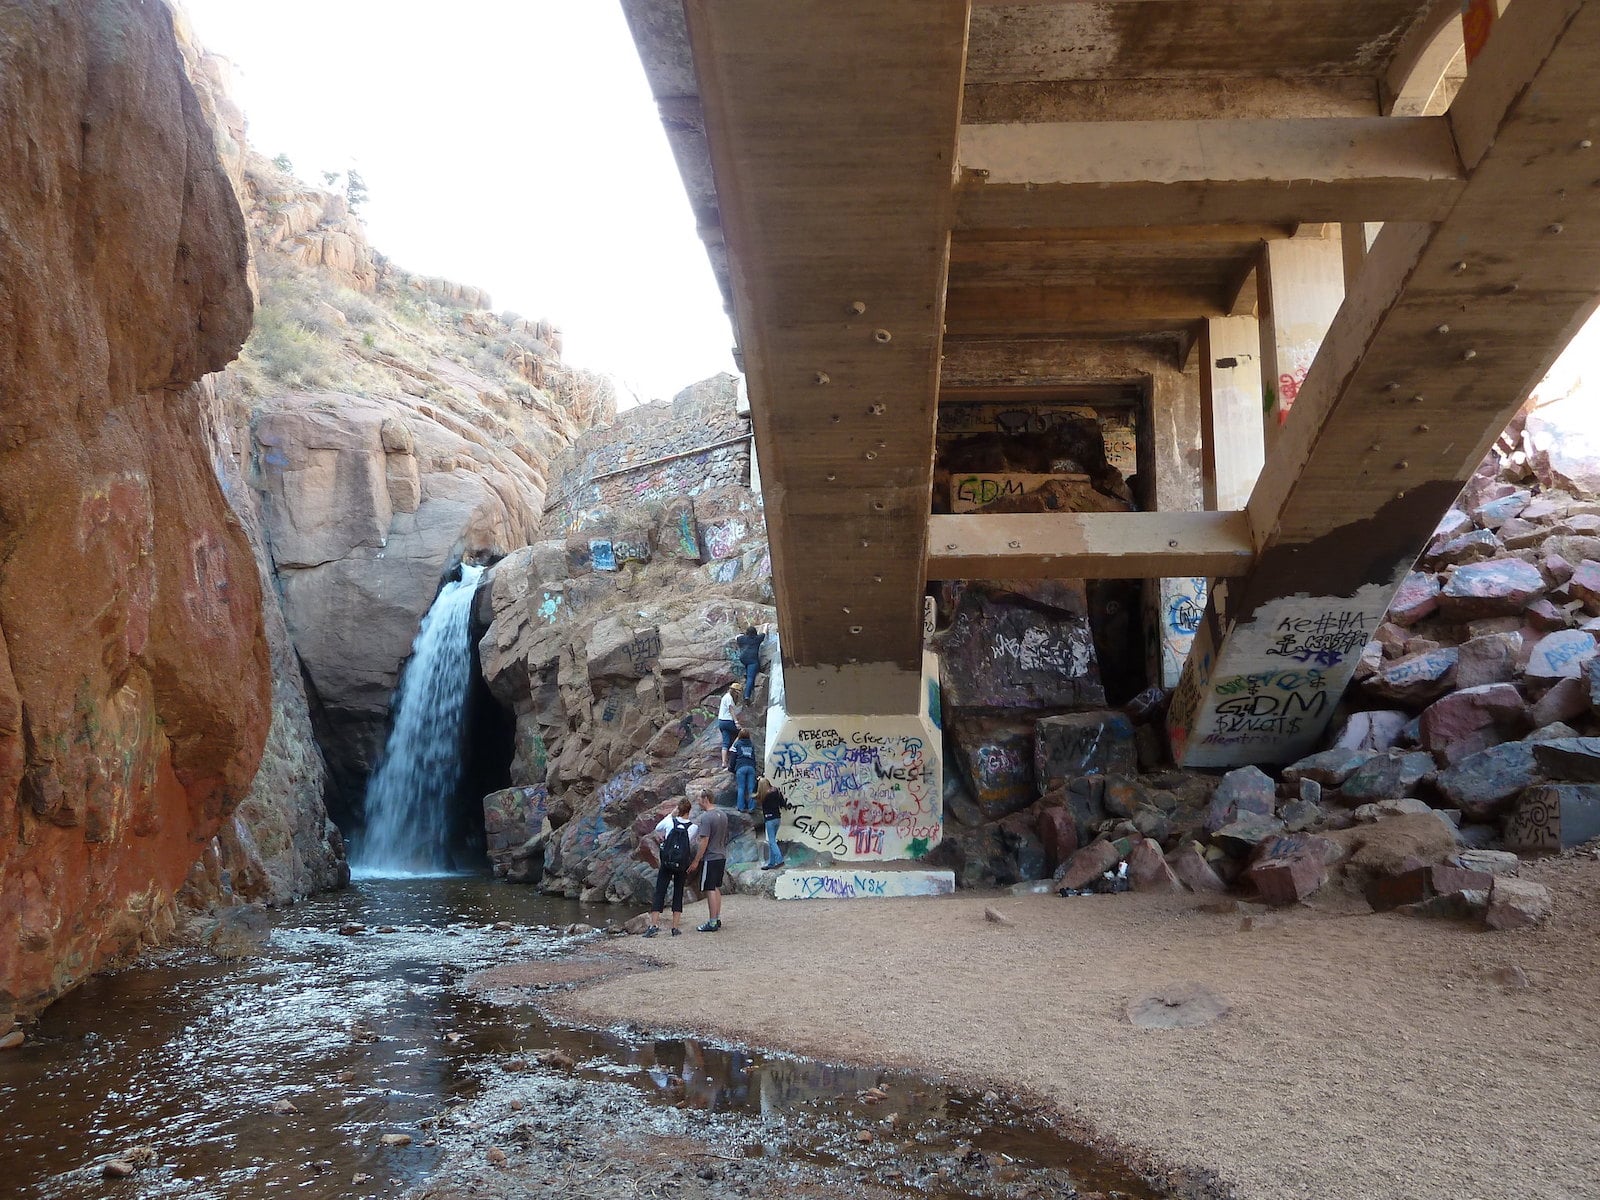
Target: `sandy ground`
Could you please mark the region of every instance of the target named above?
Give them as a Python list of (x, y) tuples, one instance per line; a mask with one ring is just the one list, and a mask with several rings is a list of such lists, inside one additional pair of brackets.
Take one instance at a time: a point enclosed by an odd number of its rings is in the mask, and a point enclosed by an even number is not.
[[(1469, 1199), (1600, 1197), (1600, 861), (1579, 855), (1523, 867), (1523, 875), (1551, 885), (1557, 913), (1542, 930), (1503, 933), (1394, 915), (1343, 915), (1298, 908), (1245, 929), (1240, 915), (1202, 911), (1198, 897), (1103, 896), (1068, 899), (967, 893), (940, 900), (778, 902), (728, 896), (721, 934), (613, 942), (615, 953), (639, 956), (666, 969), (625, 973), (551, 999), (579, 1020), (691, 1030), (843, 1061), (902, 1065), (1038, 1096), (1104, 1135), (1166, 1163), (1215, 1169), (1246, 1200), (1445, 1197)], [(1212, 988), (1231, 1004), (1231, 1013), (1205, 1029), (1145, 1030), (1126, 1023), (1127, 1000), (1168, 983), (1193, 980)], [(1521, 967), (1531, 987), (1500, 980), (1511, 966)], [(1010, 926), (985, 921), (986, 905), (1011, 918)]]

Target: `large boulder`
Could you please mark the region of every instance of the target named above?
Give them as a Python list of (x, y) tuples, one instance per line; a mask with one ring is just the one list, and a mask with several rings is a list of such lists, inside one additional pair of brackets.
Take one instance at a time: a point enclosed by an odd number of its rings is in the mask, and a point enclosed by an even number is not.
[(1467, 757), (1437, 775), (1434, 785), (1449, 803), (1460, 810), (1467, 820), (1487, 820), (1500, 814), (1516, 796), (1526, 788), (1543, 781), (1544, 777), (1535, 758), (1535, 743), (1520, 741), (1498, 745)]
[(0, 49), (0, 126), (9, 131), (0, 159), (0, 390), (5, 434), (0, 443), (0, 801), (8, 815), (0, 835), (0, 1010), (29, 1013), (95, 971), (171, 930), (173, 894), (250, 786), (270, 722), (271, 675), (255, 564), (213, 474), (196, 380), (232, 359), (251, 325), (244, 221), (185, 70), (167, 6), (116, 0), (64, 0), (54, 5), (9, 4)]
[(1600, 782), (1600, 737), (1569, 737), (1538, 741), (1533, 748), (1533, 755), (1542, 773), (1553, 779), (1576, 782)]
[(1053, 784), (1089, 775), (1137, 775), (1137, 763), (1133, 725), (1123, 713), (1112, 711), (1099, 711), (1054, 716), (1041, 719), (1034, 724), (1034, 755), (1035, 775), (1042, 790)]
[(1405, 704), (1423, 704), (1447, 692), (1454, 682), (1459, 653), (1455, 647), (1440, 647), (1417, 652), (1381, 666), (1364, 684), (1368, 692), (1377, 697)]
[(1205, 832), (1214, 834), (1235, 822), (1249, 818), (1268, 819), (1273, 817), (1275, 806), (1275, 786), (1271, 778), (1252, 765), (1230, 771), (1225, 774), (1211, 798), (1204, 822)]
[(1060, 584), (1042, 593), (1051, 603), (1043, 603), (1033, 595), (1019, 596), (999, 585), (966, 585), (959, 593), (949, 628), (940, 634), (942, 701), (946, 709), (1056, 709), (1104, 704), (1105, 699), (1087, 616), (1087, 604), (1081, 584)]
[(1441, 591), (1439, 602), (1441, 612), (1455, 620), (1462, 620), (1516, 614), (1530, 601), (1545, 591), (1546, 583), (1538, 568), (1516, 557), (1463, 564), (1453, 570)]
[(1419, 726), (1422, 746), (1448, 766), (1490, 746), (1522, 735), (1528, 728), (1528, 710), (1518, 689), (1507, 682), (1460, 689), (1437, 700), (1422, 713)]
[(1038, 797), (1035, 781), (1032, 723), (985, 718), (967, 718), (950, 722), (949, 736), (954, 762), (966, 779), (970, 795), (986, 818), (997, 819), (1027, 807)]
[(1347, 777), (1337, 793), (1343, 803), (1352, 805), (1409, 795), (1422, 781), (1434, 775), (1437, 766), (1429, 753), (1391, 750), (1374, 756)]
[(1555, 852), (1600, 837), (1600, 784), (1564, 784), (1531, 787), (1522, 792), (1506, 825), (1504, 840), (1506, 845), (1518, 850), (1542, 852)]

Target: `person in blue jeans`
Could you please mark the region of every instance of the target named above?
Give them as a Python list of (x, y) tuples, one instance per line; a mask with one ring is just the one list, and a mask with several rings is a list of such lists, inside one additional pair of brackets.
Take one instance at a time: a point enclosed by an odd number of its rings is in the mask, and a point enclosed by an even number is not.
[(764, 819), (768, 850), (768, 858), (761, 870), (779, 869), (786, 864), (778, 845), (777, 834), (781, 821), (782, 809), (788, 806), (783, 793), (773, 785), (769, 779), (763, 776), (758, 780), (757, 793)]
[(757, 774), (754, 747), (748, 731), (740, 728), (736, 733), (731, 749), (731, 763), (734, 771), (737, 788), (736, 809), (741, 812), (754, 812), (756, 807), (754, 797)]
[(746, 631), (735, 638), (739, 661), (745, 670), (744, 697), (753, 697), (756, 680), (760, 670), (763, 636), (755, 626), (749, 626)]
[(735, 716), (736, 710), (742, 699), (741, 686), (736, 682), (729, 687), (720, 700), (717, 725), (721, 739), (721, 766), (726, 769), (730, 767), (729, 755), (732, 744), (739, 727)]

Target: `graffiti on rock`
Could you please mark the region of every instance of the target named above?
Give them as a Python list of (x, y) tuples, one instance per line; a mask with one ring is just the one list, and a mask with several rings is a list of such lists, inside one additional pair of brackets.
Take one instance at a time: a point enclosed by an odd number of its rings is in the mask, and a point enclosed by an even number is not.
[(686, 507), (678, 513), (677, 532), (680, 551), (687, 556), (698, 558), (701, 552), (692, 514)]
[(615, 571), (618, 567), (612, 544), (609, 540), (590, 540), (589, 545), (591, 563), (594, 569), (606, 571)]
[(707, 527), (704, 531), (705, 548), (713, 559), (728, 559), (737, 555), (748, 532), (748, 527), (744, 521), (735, 518), (724, 522)]
[(658, 661), (662, 650), (662, 640), (659, 631), (655, 629), (649, 629), (635, 635), (624, 649), (635, 674), (641, 676), (648, 674)]
[(650, 558), (649, 545), (616, 539), (611, 543), (614, 562), (618, 564), (629, 561), (648, 562)]

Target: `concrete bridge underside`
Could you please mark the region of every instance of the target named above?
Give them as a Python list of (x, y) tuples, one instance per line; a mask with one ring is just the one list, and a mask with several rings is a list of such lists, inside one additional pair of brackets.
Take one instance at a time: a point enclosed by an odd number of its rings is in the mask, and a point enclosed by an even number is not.
[[(920, 712), (924, 592), (928, 579), (1209, 577), (1214, 584), (1171, 710), (1175, 755), (1191, 766), (1286, 760), (1312, 746), (1398, 582), (1491, 442), (1596, 303), (1600, 279), (1600, 117), (1592, 73), (1600, 57), (1600, 0), (1474, 0), (1464, 18), (1458, 0), (1030, 0), (623, 0), (733, 323), (749, 391), (767, 503), (788, 712), (895, 718)], [(1157, 363), (1138, 378), (1197, 392), (1205, 500), (1191, 512), (930, 516), (938, 406), (970, 396), (1126, 382), (1132, 360)], [(1241, 688), (1282, 707), (1237, 720)]]

